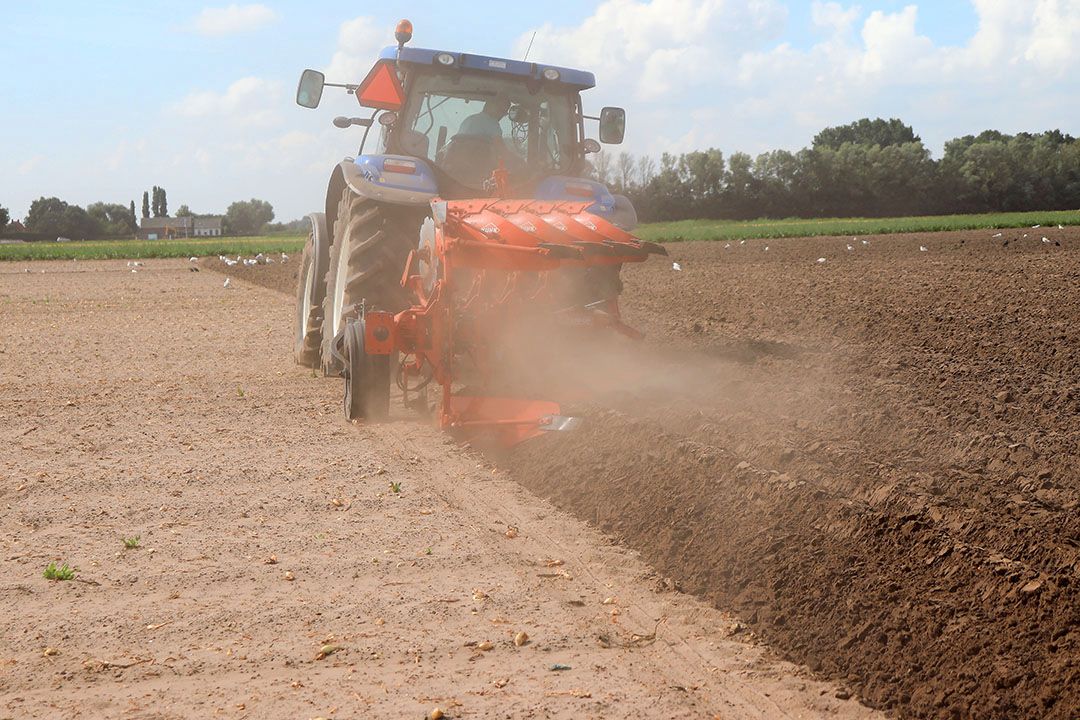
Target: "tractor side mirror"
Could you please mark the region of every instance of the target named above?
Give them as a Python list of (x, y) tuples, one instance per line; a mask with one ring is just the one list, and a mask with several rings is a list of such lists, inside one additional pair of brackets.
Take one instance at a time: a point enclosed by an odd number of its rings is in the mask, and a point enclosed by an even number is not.
[(323, 91), (325, 80), (325, 75), (321, 72), (310, 69), (305, 69), (302, 74), (299, 82), (296, 97), (297, 104), (303, 107), (311, 109), (318, 107)]
[(606, 144), (619, 144), (623, 142), (625, 131), (625, 126), (626, 118), (624, 109), (617, 107), (603, 107), (600, 113), (599, 120), (599, 129), (600, 141)]
[(594, 139), (589, 138), (582, 141), (582, 148), (583, 154), (599, 153), (601, 150), (601, 144)]

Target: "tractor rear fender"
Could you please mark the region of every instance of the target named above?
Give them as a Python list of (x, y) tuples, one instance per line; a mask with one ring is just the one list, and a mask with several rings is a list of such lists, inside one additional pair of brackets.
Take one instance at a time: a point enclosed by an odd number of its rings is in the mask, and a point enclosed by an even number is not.
[(336, 220), (337, 207), (343, 191), (347, 187), (360, 196), (381, 203), (411, 206), (426, 206), (439, 194), (433, 171), (425, 161), (413, 157), (394, 155), (362, 155), (356, 158), (346, 158), (335, 167), (329, 182), (326, 198), (326, 220), (329, 237), (333, 237), (333, 225)]
[(637, 216), (631, 201), (623, 195), (613, 195), (605, 185), (590, 179), (565, 176), (550, 176), (542, 181), (537, 188), (536, 197), (542, 200), (556, 200), (585, 201), (593, 203), (586, 209), (591, 213), (602, 217), (628, 232), (633, 231), (637, 224)]

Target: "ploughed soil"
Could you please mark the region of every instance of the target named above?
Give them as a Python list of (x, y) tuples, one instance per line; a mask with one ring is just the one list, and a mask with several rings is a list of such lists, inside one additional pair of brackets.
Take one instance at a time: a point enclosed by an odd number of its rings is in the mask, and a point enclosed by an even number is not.
[[(1080, 229), (1034, 228), (908, 235), (670, 244), (671, 256), (624, 268), (624, 318), (647, 334), (645, 343), (595, 353), (567, 347), (537, 365), (558, 366), (574, 392), (561, 388), (567, 409), (585, 419), (577, 433), (554, 433), (524, 444), (502, 462), (515, 480), (640, 552), (658, 573), (739, 617), (784, 657), (852, 687), (862, 701), (902, 717), (1080, 718)], [(286, 268), (253, 268), (252, 280), (292, 291)]]
[(855, 686), (865, 702), (905, 717), (1080, 718), (1080, 230), (1055, 228), (918, 235), (668, 245), (671, 259), (625, 268), (624, 315), (651, 337), (631, 379), (591, 400), (581, 433), (548, 435), (522, 447), (508, 462), (517, 480), (641, 551), (656, 569), (745, 620), (786, 657)]
[[(528, 492), (483, 458), (402, 410), (387, 424), (354, 427), (342, 419), (340, 383), (316, 377), (291, 361), (291, 297), (205, 270), (215, 261), (150, 260), (132, 269), (124, 261), (5, 263), (0, 272), (0, 718), (296, 718), (426, 717), (437, 707), (449, 718), (588, 717), (739, 718), (880, 717), (853, 699), (845, 685), (813, 679), (805, 670), (770, 656), (743, 623), (687, 594), (589, 525)], [(290, 266), (261, 266), (248, 277), (289, 281)], [(50, 562), (75, 568), (70, 580), (47, 580), (42, 573)]]

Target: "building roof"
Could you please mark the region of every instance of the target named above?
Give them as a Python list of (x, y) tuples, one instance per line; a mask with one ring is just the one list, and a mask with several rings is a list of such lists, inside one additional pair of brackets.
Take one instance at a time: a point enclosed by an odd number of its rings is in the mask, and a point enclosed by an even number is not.
[(220, 230), (222, 226), (222, 216), (214, 216), (212, 217), (198, 217), (194, 218), (194, 229), (203, 229)]
[(143, 229), (164, 229), (167, 227), (175, 229), (190, 229), (192, 226), (192, 217), (183, 217), (177, 218), (165, 216), (166, 217), (160, 217), (142, 218), (140, 226)]

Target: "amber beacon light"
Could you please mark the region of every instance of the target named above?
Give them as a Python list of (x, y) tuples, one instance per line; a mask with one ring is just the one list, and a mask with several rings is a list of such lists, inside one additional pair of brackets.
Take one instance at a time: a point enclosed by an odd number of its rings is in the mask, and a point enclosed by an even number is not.
[(400, 46), (403, 45), (411, 40), (413, 32), (413, 25), (408, 19), (402, 19), (397, 24), (395, 30), (395, 38)]

